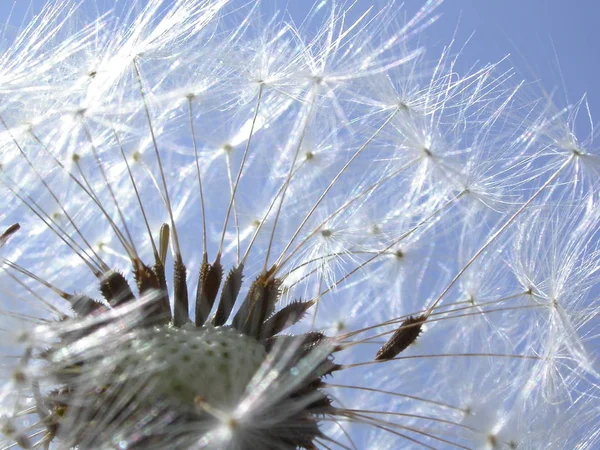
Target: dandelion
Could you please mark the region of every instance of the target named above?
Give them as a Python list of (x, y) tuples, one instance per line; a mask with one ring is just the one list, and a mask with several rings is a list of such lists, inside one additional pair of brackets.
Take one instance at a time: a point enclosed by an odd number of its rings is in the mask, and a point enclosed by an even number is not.
[(138, 8), (119, 5), (115, 11), (86, 21), (86, 7), (58, 0), (50, 4), (6, 46), (0, 61), (0, 184), (2, 203), (0, 238), (2, 388), (0, 392), (1, 448), (160, 449), (202, 449), (593, 448), (598, 445), (598, 296), (599, 266), (598, 159), (591, 139), (577, 140), (572, 125), (585, 101), (558, 111), (544, 99), (524, 102), (523, 85), (498, 63), (459, 73), (451, 45), (433, 60), (415, 39), (436, 20), (439, 1), (427, 1), (414, 17), (400, 22), (392, 5), (350, 18), (349, 11), (334, 4), (316, 4), (300, 26), (281, 13), (265, 17), (258, 3), (242, 4), (225, 0), (152, 0)]

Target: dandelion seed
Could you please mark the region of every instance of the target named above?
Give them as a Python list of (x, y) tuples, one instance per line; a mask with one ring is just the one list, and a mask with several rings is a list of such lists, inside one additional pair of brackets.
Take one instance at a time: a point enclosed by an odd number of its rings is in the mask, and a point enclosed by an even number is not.
[(10, 237), (19, 230), (20, 226), (17, 222), (7, 228), (0, 236), (0, 247), (3, 246)]
[(385, 360), (393, 358), (404, 350), (416, 340), (421, 331), (423, 323), (425, 323), (426, 317), (424, 316), (415, 317), (409, 316), (401, 325), (395, 333), (377, 353), (375, 357), (376, 360)]

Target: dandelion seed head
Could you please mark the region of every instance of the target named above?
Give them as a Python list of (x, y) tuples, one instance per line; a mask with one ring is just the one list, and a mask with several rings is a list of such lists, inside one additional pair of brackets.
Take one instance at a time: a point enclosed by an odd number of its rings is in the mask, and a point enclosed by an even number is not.
[(0, 418), (3, 446), (28, 448), (321, 449), (476, 448), (578, 448), (597, 444), (597, 365), (598, 207), (595, 150), (591, 138), (579, 140), (573, 127), (577, 111), (587, 109), (584, 101), (563, 109), (540, 102), (520, 102), (521, 85), (501, 63), (463, 69), (451, 46), (432, 59), (420, 37), (435, 20), (440, 1), (427, 1), (414, 17), (399, 21), (394, 4), (356, 14), (352, 5), (319, 2), (298, 25), (284, 13), (263, 14), (260, 4), (220, 0), (151, 0), (142, 6), (118, 5), (114, 11), (85, 20), (86, 9), (60, 0), (51, 3), (8, 44), (0, 65), (0, 190), (1, 375)]

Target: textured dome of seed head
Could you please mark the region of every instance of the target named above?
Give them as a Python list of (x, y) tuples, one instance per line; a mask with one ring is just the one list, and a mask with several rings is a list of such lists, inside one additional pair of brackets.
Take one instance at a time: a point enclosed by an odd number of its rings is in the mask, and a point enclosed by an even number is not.
[[(143, 331), (130, 342), (124, 364), (134, 366), (139, 364), (152, 368), (149, 376), (150, 382), (155, 383), (155, 393), (175, 402), (191, 403), (195, 401), (205, 402), (214, 407), (225, 408), (234, 406), (244, 393), (246, 387), (266, 356), (266, 352), (263, 346), (255, 340), (231, 328), (206, 326), (201, 328), (189, 325), (179, 328), (168, 326), (153, 327), (152, 332)], [(125, 367), (128, 371), (134, 367)]]

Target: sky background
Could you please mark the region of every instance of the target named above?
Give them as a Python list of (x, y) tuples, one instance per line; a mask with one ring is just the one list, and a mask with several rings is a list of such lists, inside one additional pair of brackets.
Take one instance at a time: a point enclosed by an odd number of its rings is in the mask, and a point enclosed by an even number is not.
[[(469, 40), (462, 53), (461, 61), (467, 66), (479, 61), (483, 64), (497, 61), (509, 55), (508, 63), (515, 67), (518, 78), (532, 82), (539, 81), (545, 90), (553, 95), (559, 107), (576, 102), (586, 93), (593, 117), (597, 123), (600, 116), (600, 85), (598, 81), (600, 69), (600, 25), (597, 19), (600, 12), (600, 0), (447, 0), (436, 10), (442, 17), (425, 32), (423, 41), (433, 56), (456, 35), (456, 49)], [(52, 0), (0, 0), (0, 23), (18, 28), (47, 2)], [(313, 4), (313, 0), (263, 0), (263, 9), (286, 9), (298, 24)], [(352, 13), (356, 17), (368, 7), (387, 4), (381, 0), (357, 0)], [(101, 11), (124, 2), (116, 0), (84, 0), (85, 9), (95, 4)], [(406, 0), (402, 9), (408, 18), (424, 4), (425, 0)], [(143, 5), (146, 0), (134, 0), (139, 5)], [(584, 134), (589, 130), (579, 130)], [(399, 8), (403, 3), (397, 2)]]
[[(448, 43), (455, 33), (457, 48), (472, 37), (462, 53), (463, 63), (472, 63), (478, 60), (483, 64), (497, 61), (510, 54), (509, 62), (515, 67), (520, 78), (530, 81), (539, 80), (547, 91), (554, 92), (558, 101), (573, 103), (587, 92), (589, 102), (596, 119), (600, 113), (600, 86), (599, 82), (600, 62), (600, 26), (598, 19), (600, 12), (600, 2), (596, 0), (447, 0), (436, 10), (442, 17), (425, 32), (425, 45), (435, 51)], [(286, 2), (271, 0), (271, 4), (287, 4), (291, 15), (300, 18), (307, 12), (312, 0), (290, 0)], [(409, 17), (423, 5), (425, 1), (407, 0), (403, 6)], [(369, 0), (358, 0), (356, 6), (357, 14), (371, 5), (385, 4), (385, 2)]]

